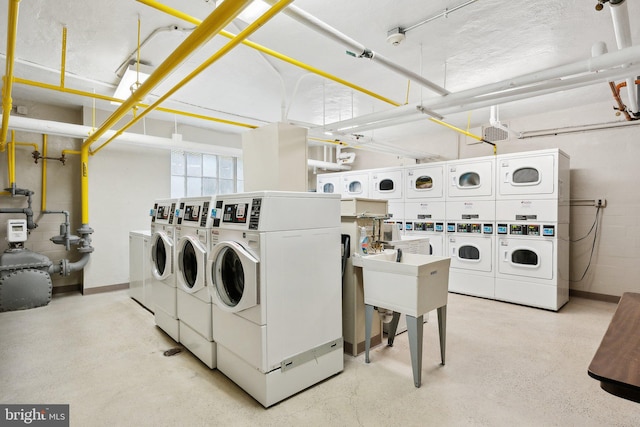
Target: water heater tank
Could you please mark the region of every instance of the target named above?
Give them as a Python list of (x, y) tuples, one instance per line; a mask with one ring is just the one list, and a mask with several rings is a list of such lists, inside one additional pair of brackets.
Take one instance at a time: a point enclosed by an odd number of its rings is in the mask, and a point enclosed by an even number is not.
[(20, 249), (9, 249), (0, 255), (0, 312), (27, 309), (46, 305), (51, 301), (52, 283), (48, 270), (52, 263), (46, 256), (22, 248)]

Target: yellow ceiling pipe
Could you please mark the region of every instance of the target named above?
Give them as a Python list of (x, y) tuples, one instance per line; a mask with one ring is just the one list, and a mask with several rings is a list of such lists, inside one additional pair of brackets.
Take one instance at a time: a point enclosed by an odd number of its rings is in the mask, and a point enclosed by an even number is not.
[(8, 128), (9, 117), (12, 109), (12, 100), (11, 96), (12, 92), (13, 75), (13, 71), (15, 56), (15, 50), (17, 31), (19, 5), (20, 0), (9, 0), (8, 5), (7, 39), (6, 58), (6, 68), (3, 80), (2, 101), (3, 112), (2, 117), (2, 125), (0, 131), (0, 152), (5, 150)]
[[(65, 88), (41, 82), (15, 77), (13, 83), (26, 85), (75, 95), (113, 102), (123, 103), (125, 100), (120, 99), (108, 96), (79, 90), (70, 88)], [(175, 115), (179, 115), (214, 122), (249, 128), (257, 128), (257, 126), (245, 123), (228, 120), (209, 116), (162, 107), (159, 107), (154, 110)], [(150, 105), (143, 103), (139, 103), (138, 106), (142, 108), (146, 108)]]
[(82, 147), (88, 148), (121, 119), (163, 80), (180, 65), (197, 49), (207, 42), (225, 26), (230, 23), (252, 0), (236, 0), (223, 2), (203, 21), (203, 25), (196, 28), (157, 68), (132, 94), (96, 131), (85, 140)]
[(81, 159), (81, 225), (89, 224), (89, 183), (88, 166), (89, 150), (89, 146), (83, 146), (80, 153)]
[(42, 154), (43, 158), (42, 165), (42, 179), (41, 183), (42, 187), (41, 194), (41, 211), (46, 211), (46, 204), (47, 182), (47, 155), (48, 149), (47, 145), (48, 141), (48, 135), (43, 133), (42, 138)]
[[(306, 70), (365, 94), (394, 106), (400, 106), (401, 104), (383, 96), (375, 93), (369, 90), (354, 84), (309, 65), (282, 54), (266, 47), (248, 40), (243, 40), (242, 44), (295, 66)], [(202, 23), (202, 21), (177, 10), (162, 4), (154, 0), (136, 0), (139, 2), (173, 16), (198, 26)], [(218, 34), (232, 40), (236, 35), (225, 30), (221, 30)]]
[(208, 67), (225, 55), (267, 22), (283, 9), (287, 7), (293, 0), (281, 0), (273, 6), (261, 16), (248, 26), (234, 38), (194, 70), (149, 107), (136, 116), (119, 130), (96, 150), (92, 151), (92, 155), (96, 153), (119, 136), (145, 116), (149, 112), (153, 110), (172, 95), (192, 80)]
[(60, 84), (61, 89), (65, 86), (66, 61), (66, 56), (67, 34), (67, 29), (65, 25), (62, 30), (62, 38), (61, 61)]
[[(8, 159), (9, 163), (8, 167), (9, 177), (9, 187), (14, 189), (16, 185), (15, 172), (15, 130), (11, 130), (11, 136), (10, 147), (7, 154)], [(12, 194), (14, 194), (13, 191), (12, 189)]]

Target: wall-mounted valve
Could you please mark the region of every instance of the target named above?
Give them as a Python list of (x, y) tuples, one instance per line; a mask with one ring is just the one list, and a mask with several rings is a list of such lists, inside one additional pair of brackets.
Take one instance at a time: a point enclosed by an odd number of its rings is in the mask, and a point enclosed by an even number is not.
[(65, 165), (66, 159), (64, 152), (60, 157), (48, 157), (42, 156), (40, 152), (36, 150), (35, 149), (32, 153), (32, 157), (33, 157), (36, 164), (38, 163), (38, 160), (42, 159), (55, 160), (59, 161), (64, 165)]

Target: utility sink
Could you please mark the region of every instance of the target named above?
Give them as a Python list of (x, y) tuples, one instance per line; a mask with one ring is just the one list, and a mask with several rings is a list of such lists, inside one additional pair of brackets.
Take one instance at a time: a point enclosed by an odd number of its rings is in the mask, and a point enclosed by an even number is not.
[(365, 362), (369, 363), (371, 324), (375, 306), (393, 310), (394, 314), (390, 326), (388, 345), (392, 345), (400, 313), (406, 314), (409, 343), (415, 387), (421, 387), (423, 334), (423, 314), (437, 308), (441, 358), (441, 363), (445, 365), (446, 329), (446, 310), (448, 295), (448, 283), (450, 258), (410, 253), (402, 253), (400, 263), (396, 261), (398, 250), (389, 250), (376, 255), (362, 257), (366, 325), (365, 326)]
[(447, 305), (450, 258), (437, 256), (407, 253), (403, 253), (400, 262), (396, 262), (397, 250), (386, 250), (379, 254), (366, 256), (361, 258), (363, 270), (364, 292), (365, 304), (382, 307), (412, 316), (417, 317), (437, 308)]

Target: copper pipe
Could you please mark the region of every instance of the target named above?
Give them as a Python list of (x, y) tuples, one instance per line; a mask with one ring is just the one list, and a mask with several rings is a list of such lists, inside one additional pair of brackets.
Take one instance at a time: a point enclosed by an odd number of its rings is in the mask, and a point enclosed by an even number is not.
[(620, 89), (618, 86), (623, 85), (626, 86), (626, 82), (621, 83), (617, 86), (613, 82), (609, 82), (610, 87), (614, 98), (616, 101), (618, 105), (618, 111), (622, 112), (624, 114), (627, 121), (631, 121), (632, 120), (630, 115), (627, 110), (626, 106), (623, 104), (619, 93)]

